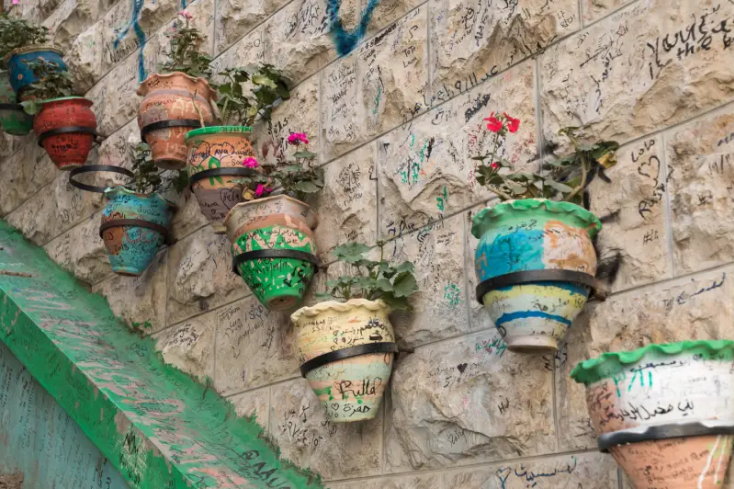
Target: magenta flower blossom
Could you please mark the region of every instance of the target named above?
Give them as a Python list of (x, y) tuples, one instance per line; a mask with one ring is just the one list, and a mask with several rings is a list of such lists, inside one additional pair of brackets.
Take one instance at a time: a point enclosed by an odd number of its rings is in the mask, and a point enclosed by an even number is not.
[(306, 133), (291, 133), (288, 138), (288, 143), (294, 145), (298, 145), (302, 143), (306, 144), (310, 144), (309, 143)]
[(178, 14), (187, 20), (191, 20), (193, 19), (193, 15), (189, 12), (186, 10), (181, 10)]
[(256, 197), (260, 197), (267, 193), (268, 193), (272, 192), (273, 188), (266, 187), (262, 184), (258, 184), (258, 185), (255, 192)]
[(257, 168), (258, 166), (258, 162), (255, 158), (251, 157), (245, 158), (242, 164), (246, 167), (252, 169)]

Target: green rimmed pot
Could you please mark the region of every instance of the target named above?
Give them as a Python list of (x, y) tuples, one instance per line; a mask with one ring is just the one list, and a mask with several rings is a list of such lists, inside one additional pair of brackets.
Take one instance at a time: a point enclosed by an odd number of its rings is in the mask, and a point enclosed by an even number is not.
[(260, 302), (271, 311), (290, 311), (299, 305), (317, 269), (316, 248), (314, 230), (317, 226), (317, 218), (308, 205), (285, 195), (279, 195), (238, 204), (231, 209), (224, 221), (229, 239), (232, 244), (233, 266)]
[(599, 438), (599, 449), (610, 452), (638, 489), (712, 489), (721, 487), (725, 479), (734, 440), (734, 342), (726, 340), (714, 341), (690, 341), (668, 344), (654, 344), (631, 352), (607, 353), (577, 365), (571, 373), (572, 379), (586, 386), (586, 400), (592, 424)]
[(328, 420), (343, 423), (375, 419), (392, 372), (396, 349), (393, 328), (388, 318), (389, 308), (382, 300), (351, 299), (345, 303), (330, 301), (299, 309), (290, 317), (295, 326), (302, 374), (308, 381), (311, 388), (325, 407)]
[(230, 210), (244, 200), (242, 194), (244, 186), (234, 182), (255, 171), (243, 166), (245, 158), (256, 157), (249, 139), (252, 128), (242, 126), (213, 126), (194, 130), (187, 133), (185, 138), (188, 149), (187, 170), (191, 184), (191, 189), (197, 200), (201, 211), (210, 223), (215, 232), (221, 234), (226, 232), (224, 220)]
[(23, 109), (22, 105), (18, 104), (16, 95), (10, 83), (7, 72), (0, 71), (0, 129), (7, 134), (15, 136), (22, 136), (26, 135), (31, 131), (33, 124), (33, 116), (26, 113)]
[(575, 204), (541, 199), (526, 199), (504, 202), (482, 210), (473, 218), (472, 235), (480, 240), (475, 253), (475, 267), (478, 280), (477, 300), (484, 305), (494, 323), (503, 336), (509, 350), (521, 353), (545, 353), (558, 351), (558, 343), (588, 300), (597, 267), (597, 259), (592, 240), (602, 228), (601, 222), (595, 215)]

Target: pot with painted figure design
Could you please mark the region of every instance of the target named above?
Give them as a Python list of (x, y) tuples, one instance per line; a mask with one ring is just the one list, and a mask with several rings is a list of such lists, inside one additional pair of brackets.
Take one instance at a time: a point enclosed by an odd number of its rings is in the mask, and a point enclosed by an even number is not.
[(147, 194), (139, 193), (120, 186), (106, 189), (105, 194), (108, 202), (102, 213), (100, 236), (103, 239), (112, 268), (115, 273), (128, 276), (137, 276), (143, 273), (151, 263), (166, 240), (174, 208), (173, 204), (156, 193)]
[(328, 419), (333, 422), (344, 423), (375, 419), (392, 372), (396, 349), (393, 328), (388, 318), (389, 308), (382, 300), (352, 299), (344, 303), (335, 301), (323, 302), (311, 307), (301, 308), (292, 315), (291, 319), (296, 328), (297, 342), (302, 375), (308, 380), (310, 386), (326, 409)]
[(224, 221), (228, 237), (232, 244), (233, 268), (242, 278), (260, 302), (270, 310), (277, 311), (291, 310), (299, 305), (317, 269), (316, 248), (314, 232), (318, 222), (316, 216), (307, 204), (285, 195), (278, 195), (236, 204), (229, 212)]
[(558, 343), (588, 300), (597, 266), (596, 254), (592, 241), (601, 228), (601, 223), (595, 215), (579, 206), (568, 202), (557, 202), (544, 199), (525, 199), (504, 202), (482, 210), (473, 218), (472, 235), (480, 240), (476, 250), (475, 266), (478, 279), (477, 300), (485, 306), (492, 320), (503, 336), (510, 351), (525, 353), (548, 353), (558, 350)]
[(572, 379), (586, 386), (586, 398), (591, 422), (598, 436), (599, 450), (610, 452), (638, 489), (714, 489), (723, 486), (734, 442), (734, 342), (726, 340), (713, 341), (690, 341), (668, 344), (653, 344), (631, 352), (606, 353), (597, 358), (579, 363), (571, 373)]
[(242, 194), (244, 186), (237, 180), (256, 170), (245, 168), (243, 164), (244, 159), (256, 157), (250, 142), (251, 127), (238, 126), (215, 126), (193, 130), (187, 133), (185, 138), (188, 148), (187, 170), (191, 184), (191, 189), (197, 200), (201, 211), (210, 223), (215, 233), (222, 234), (226, 232), (224, 220), (230, 210), (244, 200)]
[(217, 95), (204, 78), (190, 76), (181, 72), (150, 75), (139, 87), (137, 94), (144, 97), (138, 113), (138, 124), (141, 131), (141, 139), (151, 147), (152, 157), (156, 165), (163, 169), (181, 169), (185, 167), (188, 153), (185, 138), (186, 133), (201, 126), (211, 124), (215, 117), (210, 103), (216, 100)]

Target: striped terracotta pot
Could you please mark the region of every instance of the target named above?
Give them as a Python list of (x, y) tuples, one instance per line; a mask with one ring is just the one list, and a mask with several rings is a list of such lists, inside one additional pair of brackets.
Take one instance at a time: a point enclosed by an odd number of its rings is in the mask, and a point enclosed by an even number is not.
[[(694, 341), (659, 345), (655, 344), (630, 352), (606, 353), (597, 358), (580, 363), (571, 373), (573, 380), (586, 385), (586, 398), (592, 425), (602, 440), (601, 447), (606, 447), (633, 482), (636, 489), (712, 489), (723, 487), (734, 441), (731, 430), (734, 425), (734, 341), (717, 341)], [(690, 429), (700, 430), (703, 425), (707, 430), (686, 436)]]
[[(299, 309), (290, 317), (297, 329), (297, 344), (301, 364), (330, 352), (365, 344), (395, 341), (393, 329), (388, 318), (389, 308), (384, 302), (353, 299), (345, 303), (330, 301)], [(328, 419), (334, 422), (351, 422), (374, 419), (377, 414), (392, 371), (394, 353), (372, 353), (341, 360), (321, 366), (307, 373), (306, 377), (312, 389), (326, 409)]]
[[(601, 223), (592, 213), (574, 204), (537, 199), (527, 199), (504, 202), (480, 211), (473, 219), (472, 234), (480, 240), (476, 250), (475, 263), (478, 282), (517, 272), (541, 270), (565, 270), (595, 275), (597, 266), (597, 260), (592, 241), (601, 228)], [(586, 303), (590, 293), (589, 289), (580, 283), (560, 282), (539, 282), (501, 287), (487, 293), (481, 298), (492, 320), (503, 336), (510, 351), (525, 353), (548, 353), (558, 350), (558, 343)]]

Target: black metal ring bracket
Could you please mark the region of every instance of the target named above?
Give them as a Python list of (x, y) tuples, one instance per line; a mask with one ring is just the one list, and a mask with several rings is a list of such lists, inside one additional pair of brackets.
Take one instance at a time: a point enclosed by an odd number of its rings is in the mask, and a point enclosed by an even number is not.
[(23, 107), (21, 104), (7, 103), (0, 103), (0, 110), (16, 110), (23, 111)]
[(599, 436), (598, 441), (599, 450), (603, 452), (608, 452), (609, 448), (620, 445), (650, 441), (664, 440), (675, 438), (694, 436), (719, 435), (727, 435), (734, 434), (734, 422), (730, 421), (704, 421), (682, 424), (672, 424), (637, 428), (613, 432), (605, 434)]
[(114, 220), (106, 221), (100, 226), (99, 235), (102, 239), (104, 231), (110, 228), (124, 226), (130, 226), (143, 227), (155, 230), (162, 234), (166, 241), (169, 233), (167, 228), (152, 222), (138, 219), (116, 219)]
[(480, 283), (476, 288), (476, 293), (477, 301), (482, 304), (484, 296), (489, 292), (502, 287), (532, 283), (543, 282), (570, 282), (589, 287), (594, 293), (603, 288), (597, 279), (591, 275), (583, 272), (564, 270), (549, 269), (547, 270), (538, 270), (515, 272), (495, 277)]
[(187, 127), (198, 128), (202, 127), (200, 120), (194, 119), (173, 119), (171, 120), (164, 120), (152, 123), (145, 126), (141, 129), (140, 137), (143, 142), (146, 142), (145, 137), (149, 132), (161, 129), (176, 127)]
[(69, 183), (73, 186), (82, 190), (91, 192), (104, 193), (107, 187), (95, 186), (82, 183), (74, 179), (75, 176), (85, 173), (94, 172), (108, 172), (117, 173), (131, 178), (134, 176), (131, 171), (118, 166), (108, 165), (86, 165), (72, 170), (69, 175)]
[(203, 179), (221, 176), (249, 176), (257, 174), (259, 173), (253, 169), (242, 167), (227, 167), (223, 168), (215, 168), (201, 171), (189, 176), (190, 188), (193, 192), (193, 184)]
[(93, 135), (94, 139), (98, 137), (96, 129), (88, 127), (80, 126), (67, 126), (50, 130), (42, 133), (38, 135), (38, 145), (42, 147), (42, 142), (49, 137), (65, 134), (76, 133), (84, 133)]
[(319, 268), (319, 262), (316, 256), (311, 253), (296, 250), (280, 249), (282, 250), (265, 249), (246, 252), (238, 255), (233, 258), (232, 264), (234, 273), (239, 274), (238, 265), (246, 261), (256, 260), (266, 258), (291, 258), (306, 261), (312, 264), (314, 268), (314, 273), (318, 272)]
[(309, 372), (324, 365), (341, 360), (367, 354), (378, 353), (398, 353), (399, 350), (396, 343), (390, 342), (379, 342), (360, 345), (344, 349), (334, 351), (321, 355), (310, 360), (301, 365), (300, 370), (304, 379)]

